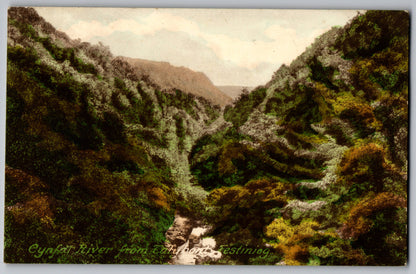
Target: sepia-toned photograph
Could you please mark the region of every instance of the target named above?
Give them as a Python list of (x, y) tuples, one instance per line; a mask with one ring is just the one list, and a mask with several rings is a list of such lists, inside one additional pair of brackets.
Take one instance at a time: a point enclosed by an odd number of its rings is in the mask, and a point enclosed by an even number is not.
[(65, 264), (267, 265), (286, 266), (406, 266), (408, 261), (409, 22), (409, 11), (395, 10), (237, 9), (28, 7), (9, 7), (7, 19), (7, 76), (4, 235), (4, 259), (5, 263)]

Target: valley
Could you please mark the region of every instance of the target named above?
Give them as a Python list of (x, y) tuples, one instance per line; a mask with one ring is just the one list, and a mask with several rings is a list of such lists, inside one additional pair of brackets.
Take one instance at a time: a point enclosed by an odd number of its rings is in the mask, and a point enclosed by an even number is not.
[[(290, 265), (406, 265), (407, 254), (409, 35), (409, 14), (403, 11), (368, 11), (355, 17), (343, 27), (335, 27), (319, 37), (289, 65), (281, 65), (268, 83), (255, 87), (221, 86), (216, 87), (205, 74), (166, 63), (116, 56), (104, 45), (73, 40), (40, 17), (33, 8), (9, 8), (7, 70), (5, 257), (6, 263), (64, 263)], [(81, 246), (97, 248), (104, 243), (109, 250), (120, 251), (123, 246), (147, 251), (163, 245), (170, 252), (118, 252), (118, 257), (109, 251), (95, 254), (64, 253), (36, 258), (27, 250), (34, 244), (41, 246)]]

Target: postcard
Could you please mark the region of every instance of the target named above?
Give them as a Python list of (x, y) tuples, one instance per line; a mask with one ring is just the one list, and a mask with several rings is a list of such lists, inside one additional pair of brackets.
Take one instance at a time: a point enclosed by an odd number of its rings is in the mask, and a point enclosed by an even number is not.
[(9, 263), (228, 265), (287, 265), (404, 266), (408, 259), (408, 193), (409, 13), (405, 11), (371, 10), (191, 9), (31, 7), (10, 7), (8, 11), (4, 262)]

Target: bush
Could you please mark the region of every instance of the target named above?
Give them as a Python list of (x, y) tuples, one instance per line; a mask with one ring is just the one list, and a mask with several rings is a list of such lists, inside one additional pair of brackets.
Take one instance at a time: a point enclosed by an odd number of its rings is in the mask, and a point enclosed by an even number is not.
[(344, 156), (341, 161), (339, 170), (340, 174), (337, 184), (344, 187), (349, 191), (348, 196), (351, 198), (356, 198), (370, 192), (382, 192), (385, 187), (383, 182), (386, 177), (391, 176), (392, 167), (389, 166), (385, 159), (386, 155), (384, 148), (379, 145), (372, 143), (371, 143), (351, 148), (345, 152)]
[[(345, 238), (356, 238), (361, 235), (368, 232), (371, 228), (373, 224), (371, 220), (367, 218), (375, 213), (374, 212), (380, 211), (384, 209), (389, 208), (406, 207), (406, 200), (403, 198), (387, 192), (383, 192), (378, 194), (374, 197), (368, 198), (363, 199), (355, 206), (350, 210), (349, 217), (347, 221), (344, 224), (340, 231), (341, 235)], [(389, 221), (393, 221), (393, 219)]]
[(294, 265), (305, 264), (308, 262), (309, 254), (308, 248), (305, 241), (319, 232), (315, 231), (319, 228), (319, 224), (317, 222), (306, 220), (302, 221), (299, 225), (293, 226), (282, 218), (278, 218), (266, 227), (266, 236), (274, 240), (270, 243), (274, 248), (284, 256), (284, 260), (287, 265)]
[(403, 36), (408, 35), (409, 27), (409, 14), (404, 11), (369, 11), (355, 17), (351, 22), (344, 27), (344, 31), (340, 37), (336, 40), (336, 46), (342, 50), (346, 58), (352, 58), (360, 56), (364, 57), (371, 56), (374, 52), (383, 50), (394, 36)]

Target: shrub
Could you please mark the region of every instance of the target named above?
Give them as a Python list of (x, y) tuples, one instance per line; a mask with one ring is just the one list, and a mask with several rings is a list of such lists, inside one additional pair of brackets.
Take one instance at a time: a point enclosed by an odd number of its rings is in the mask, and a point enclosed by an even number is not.
[(344, 109), (340, 114), (340, 118), (348, 120), (358, 131), (359, 135), (358, 138), (364, 138), (370, 134), (374, 132), (378, 124), (374, 116), (374, 114), (370, 106), (365, 104), (352, 104)]
[(362, 200), (355, 206), (350, 210), (349, 217), (340, 230), (341, 235), (345, 238), (356, 238), (361, 235), (367, 233), (372, 227), (373, 223), (369, 217), (376, 212), (388, 208), (406, 207), (406, 200), (401, 197), (388, 192), (382, 192), (373, 197), (366, 198)]
[(409, 21), (409, 14), (403, 11), (369, 11), (364, 14), (360, 14), (354, 18), (351, 22), (344, 27), (344, 33), (336, 40), (336, 46), (342, 50), (346, 58), (352, 58), (360, 56), (366, 57), (372, 55), (375, 51), (380, 51), (386, 47), (392, 37), (399, 36), (408, 35)]
[(289, 265), (295, 265), (304, 264), (308, 261), (309, 253), (308, 248), (305, 241), (318, 233), (319, 223), (308, 220), (304, 220), (298, 225), (293, 226), (282, 218), (278, 218), (266, 227), (266, 236), (272, 239), (271, 245), (283, 255), (285, 263)]
[(388, 182), (387, 178), (391, 178), (401, 184), (401, 181), (396, 174), (395, 167), (387, 162), (385, 149), (380, 145), (373, 143), (369, 143), (353, 147), (346, 151), (339, 166), (339, 176), (336, 187), (344, 187), (348, 192), (343, 199), (351, 199), (359, 197), (367, 193), (372, 192), (378, 193), (384, 191), (390, 187), (386, 182)]

